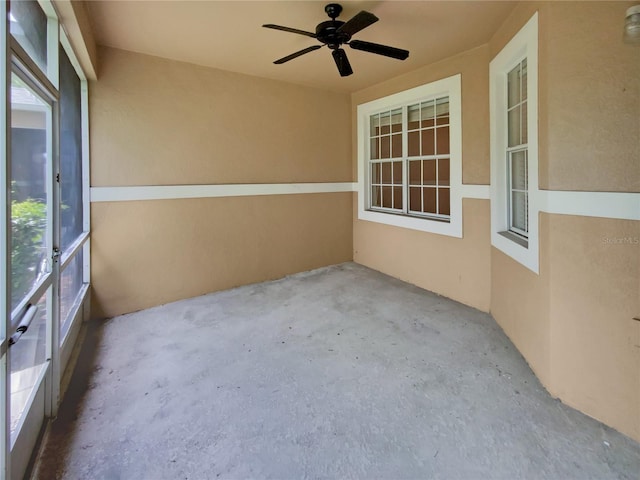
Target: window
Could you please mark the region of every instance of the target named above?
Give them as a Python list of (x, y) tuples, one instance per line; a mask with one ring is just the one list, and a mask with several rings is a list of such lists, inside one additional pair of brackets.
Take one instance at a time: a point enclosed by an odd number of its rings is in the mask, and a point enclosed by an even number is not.
[(460, 76), (458, 75), (358, 106), (359, 206), (359, 218), (402, 227), (461, 237), (461, 131)]
[(491, 62), (490, 67), (491, 160), (491, 203), (492, 245), (537, 273), (538, 269), (538, 219), (537, 100), (537, 13), (529, 21)]
[(526, 58), (507, 74), (507, 114), (508, 120), (507, 129), (508, 145), (506, 158), (508, 163), (507, 168), (507, 178), (508, 188), (507, 197), (509, 216), (509, 230), (524, 237), (528, 237), (528, 209), (527, 134), (527, 60)]

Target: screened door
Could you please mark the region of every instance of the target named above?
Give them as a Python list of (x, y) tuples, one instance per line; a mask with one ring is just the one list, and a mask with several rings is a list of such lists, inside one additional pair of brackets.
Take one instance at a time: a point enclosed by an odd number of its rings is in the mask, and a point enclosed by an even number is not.
[(0, 278), (2, 282), (0, 337), (2, 348), (0, 352), (0, 387), (3, 404), (0, 410), (0, 424), (5, 434), (0, 436), (0, 478), (23, 478), (46, 418), (55, 416), (60, 398), (60, 380), (76, 339), (84, 313), (89, 280), (88, 261), (88, 143), (86, 139), (86, 82), (70, 45), (59, 25), (54, 8), (49, 1), (22, 0), (18, 2), (1, 2), (0, 7), (4, 20), (0, 37), (5, 57), (0, 64), (3, 82), (0, 88), (3, 97), (0, 134), (4, 151), (0, 173), (0, 222), (3, 234), (3, 247), (0, 252)]

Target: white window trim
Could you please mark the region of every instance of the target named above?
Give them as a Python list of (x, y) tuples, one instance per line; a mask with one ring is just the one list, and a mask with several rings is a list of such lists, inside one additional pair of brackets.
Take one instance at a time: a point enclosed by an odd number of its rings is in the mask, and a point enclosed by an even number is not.
[[(453, 76), (366, 103), (357, 106), (357, 112), (358, 196), (358, 219), (427, 232), (462, 238), (462, 151), (461, 74)], [(367, 163), (369, 143), (369, 116), (381, 110), (392, 110), (401, 106), (437, 96), (448, 96), (450, 112), (450, 221), (446, 222), (432, 219), (407, 216), (366, 210), (368, 190), (367, 185)]]
[[(491, 242), (493, 246), (534, 272), (539, 274), (539, 221), (540, 203), (538, 175), (538, 16), (537, 11), (526, 24), (490, 63), (490, 106), (491, 182), (490, 190), (491, 208)], [(528, 128), (528, 167), (529, 191), (528, 200), (529, 234), (527, 242), (518, 241), (509, 235), (509, 226), (507, 192), (507, 163), (506, 159), (507, 139), (507, 116), (506, 112), (507, 86), (507, 73), (526, 57), (528, 72), (527, 78), (528, 110), (527, 118)]]

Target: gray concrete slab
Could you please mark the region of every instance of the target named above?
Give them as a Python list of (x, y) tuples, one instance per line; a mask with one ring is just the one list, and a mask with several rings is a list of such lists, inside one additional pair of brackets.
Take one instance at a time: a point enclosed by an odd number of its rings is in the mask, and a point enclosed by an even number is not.
[(640, 444), (551, 398), (491, 316), (352, 263), (348, 263), (265, 283), (242, 287), (118, 317), (103, 323), (89, 333), (79, 365), (57, 421), (53, 425), (35, 477), (85, 479), (346, 478), (412, 479), (423, 478), (639, 479)]

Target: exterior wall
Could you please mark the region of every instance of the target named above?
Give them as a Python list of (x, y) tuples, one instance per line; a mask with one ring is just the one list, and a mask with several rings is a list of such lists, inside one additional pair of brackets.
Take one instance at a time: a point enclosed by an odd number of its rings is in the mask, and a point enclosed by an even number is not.
[(349, 96), (338, 94), (109, 48), (101, 48), (101, 79), (91, 86), (92, 186), (321, 182), (351, 181)]
[[(491, 314), (524, 357), (543, 385), (550, 389), (551, 372), (550, 303), (549, 297), (550, 285), (550, 271), (547, 241), (541, 240), (539, 274), (536, 274), (496, 248), (491, 248)], [(541, 214), (539, 226), (541, 239), (548, 239), (549, 235), (549, 227), (546, 214)]]
[(546, 86), (548, 160), (540, 175), (540, 188), (552, 190), (603, 191), (618, 192), (640, 192), (640, 61), (639, 46), (622, 43), (622, 35), (626, 8), (637, 2), (581, 2), (578, 9), (574, 2), (551, 2), (546, 7), (547, 14), (543, 18), (546, 23), (545, 78), (540, 79)]
[[(551, 393), (570, 405), (636, 439), (640, 439), (640, 323), (631, 319), (640, 313), (640, 221), (540, 213), (540, 274), (536, 275), (494, 248), (491, 257), (492, 313)], [(539, 16), (539, 184), (541, 189), (579, 191), (640, 192), (640, 82), (640, 65), (637, 47), (622, 44), (624, 13), (630, 2), (535, 2), (519, 4), (489, 44), (492, 59), (537, 9)]]
[[(354, 249), (353, 255), (355, 261), (374, 269), (484, 311), (488, 311), (491, 285), (488, 279), (490, 270), (489, 241), (489, 201), (477, 199), (463, 199), (463, 222), (464, 238), (455, 238), (391, 226), (373, 222), (356, 220), (353, 233)], [(354, 218), (357, 218), (357, 196), (354, 195)]]
[[(90, 85), (91, 181), (92, 187), (256, 183), (351, 182), (349, 96), (302, 87), (111, 49), (100, 49), (101, 77)], [(92, 203), (92, 316), (111, 316), (238, 285), (260, 281), (352, 259), (351, 193), (310, 194)]]
[[(463, 200), (463, 235), (462, 239), (394, 227), (377, 223), (357, 220), (357, 197), (355, 203), (353, 232), (354, 244), (354, 261), (485, 311), (490, 309), (490, 265), (489, 200), (467, 198)], [(489, 60), (488, 46), (484, 45), (475, 49), (358, 92), (352, 94), (352, 157), (357, 159), (356, 110), (358, 105), (382, 97), (460, 73), (462, 74), (462, 132), (463, 184), (489, 184), (488, 64)], [(354, 161), (354, 179), (356, 166)]]
[(640, 437), (640, 322), (633, 320), (640, 312), (640, 221), (631, 221), (563, 215), (549, 215), (550, 236), (549, 247), (551, 274), (550, 307), (551, 313), (551, 360), (553, 367), (550, 385), (554, 393), (566, 403), (637, 439)]
[(96, 203), (92, 204), (92, 263), (94, 316), (109, 317), (219, 290), (280, 277), (293, 273), (351, 260), (351, 192), (330, 194), (274, 195), (269, 196)]

